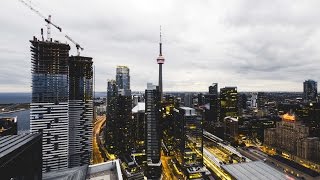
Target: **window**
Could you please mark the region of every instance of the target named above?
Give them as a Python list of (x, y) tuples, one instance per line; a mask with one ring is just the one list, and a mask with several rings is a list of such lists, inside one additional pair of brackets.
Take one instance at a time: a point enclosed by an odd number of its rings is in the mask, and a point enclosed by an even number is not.
[(54, 135), (54, 139), (57, 140), (58, 140), (59, 135), (58, 137), (58, 135)]
[(47, 125), (47, 129), (50, 129), (51, 128), (51, 124), (49, 122)]
[(58, 150), (58, 143), (54, 143), (54, 150)]
[(47, 140), (47, 144), (50, 144), (51, 143), (51, 139), (49, 137)]
[(55, 118), (54, 121), (56, 123), (60, 122), (59, 121), (59, 118)]
[(46, 172), (50, 172), (50, 167), (48, 166), (46, 166)]

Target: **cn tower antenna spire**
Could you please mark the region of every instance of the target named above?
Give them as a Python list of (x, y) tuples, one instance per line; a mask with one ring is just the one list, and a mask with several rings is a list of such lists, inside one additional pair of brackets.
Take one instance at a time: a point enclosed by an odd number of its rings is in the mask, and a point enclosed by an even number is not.
[(160, 54), (158, 55), (162, 56), (162, 38), (161, 25), (160, 26), (160, 44), (159, 42), (160, 48)]

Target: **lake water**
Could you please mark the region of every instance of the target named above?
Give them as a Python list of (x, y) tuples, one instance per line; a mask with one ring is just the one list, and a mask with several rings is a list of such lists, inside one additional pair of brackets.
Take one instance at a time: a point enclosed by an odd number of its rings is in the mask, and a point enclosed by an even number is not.
[[(0, 104), (7, 104), (24, 103), (30, 103), (31, 101), (31, 93), (0, 93)], [(105, 92), (96, 92), (95, 95), (95, 97), (106, 97), (107, 93)]]
[(7, 104), (24, 103), (30, 103), (31, 101), (31, 93), (0, 93), (0, 104)]
[(18, 133), (24, 132), (28, 132), (30, 128), (30, 110), (23, 110), (25, 111), (20, 111), (12, 113), (10, 113), (0, 114), (0, 117), (16, 117), (17, 115), (17, 125)]

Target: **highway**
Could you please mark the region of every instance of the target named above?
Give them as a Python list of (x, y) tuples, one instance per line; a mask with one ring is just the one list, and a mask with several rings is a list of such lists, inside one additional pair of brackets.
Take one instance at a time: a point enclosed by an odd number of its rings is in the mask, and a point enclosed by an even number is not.
[(96, 164), (104, 162), (104, 158), (102, 156), (100, 151), (98, 142), (100, 142), (99, 137), (100, 139), (100, 133), (104, 124), (106, 121), (106, 117), (104, 116), (97, 116), (96, 120), (94, 124), (93, 131), (93, 164)]

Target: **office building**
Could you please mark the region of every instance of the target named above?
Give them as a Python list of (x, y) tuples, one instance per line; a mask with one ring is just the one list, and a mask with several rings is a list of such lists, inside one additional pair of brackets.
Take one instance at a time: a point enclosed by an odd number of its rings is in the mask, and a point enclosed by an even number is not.
[(267, 99), (266, 94), (265, 92), (258, 92), (257, 99), (257, 105), (259, 109), (260, 109), (264, 108), (266, 103), (267, 103)]
[(115, 146), (113, 147), (116, 149), (115, 154), (119, 156), (120, 155), (131, 153), (133, 146), (132, 125), (132, 107), (131, 96), (125, 96), (119, 95), (116, 99), (116, 107), (115, 120), (112, 122), (115, 122), (116, 129), (115, 129), (111, 131), (115, 131), (114, 137), (113, 135)]
[(175, 125), (174, 125), (175, 155), (179, 167), (188, 179), (199, 178), (203, 178), (205, 175), (205, 169), (203, 165), (203, 136), (202, 117), (196, 114), (196, 110), (192, 108), (188, 107), (181, 107), (174, 110), (174, 121)]
[(218, 83), (214, 83), (210, 86), (209, 87), (209, 94), (213, 94), (218, 96)]
[(107, 118), (108, 120), (106, 124), (106, 137), (109, 141), (106, 141), (106, 147), (109, 153), (114, 154), (118, 156), (126, 154), (131, 153), (133, 148), (133, 144), (132, 119), (132, 100), (130, 86), (130, 81), (129, 68), (125, 66), (118, 66), (116, 70), (116, 81), (112, 80), (108, 82), (107, 103)]
[(205, 115), (206, 116), (205, 119), (206, 123), (211, 124), (218, 122), (219, 105), (218, 92), (218, 85), (217, 83), (213, 83), (210, 87), (209, 85), (209, 94), (205, 95), (205, 104), (207, 104), (209, 105), (209, 109), (206, 110)]
[(71, 56), (69, 59), (69, 167), (81, 166), (86, 164), (90, 164), (90, 160), (92, 151), (92, 132), (93, 110), (93, 71), (92, 66), (93, 62), (91, 57)]
[(193, 93), (185, 93), (184, 96), (184, 106), (187, 107), (193, 107)]
[(35, 133), (35, 134), (13, 135), (4, 136), (0, 136), (0, 165), (1, 179), (7, 180), (8, 179), (23, 179), (42, 180), (42, 133)]
[(242, 115), (244, 111), (246, 111), (248, 107), (247, 102), (248, 102), (247, 98), (248, 100), (246, 93), (238, 93), (238, 102), (239, 116), (240, 116)]
[(250, 108), (254, 109), (258, 108), (257, 102), (258, 98), (258, 93), (254, 92), (252, 93), (250, 93)]
[(317, 99), (317, 82), (313, 80), (306, 80), (303, 84), (303, 92), (304, 100), (308, 102), (311, 101), (316, 101)]
[(238, 139), (238, 119), (230, 117), (225, 117), (224, 120), (224, 139), (227, 141), (232, 142), (236, 142)]
[(116, 71), (116, 82), (118, 89), (119, 94), (121, 94), (123, 96), (131, 96), (130, 83), (130, 79), (129, 68), (126, 66), (117, 66)]
[(143, 152), (145, 149), (145, 140), (146, 134), (145, 111), (145, 103), (143, 102), (138, 102), (136, 106), (132, 109), (133, 121), (133, 131), (134, 145), (134, 149), (138, 152)]
[(223, 121), (225, 117), (229, 116), (234, 118), (238, 117), (238, 97), (237, 88), (235, 87), (226, 87), (220, 89), (220, 120)]
[(32, 101), (30, 105), (30, 132), (33, 133), (42, 132), (43, 136), (42, 142), (43, 164), (43, 170), (45, 172), (67, 168), (69, 163), (68, 151), (69, 143), (68, 144), (69, 136), (69, 90), (68, 85), (69, 79), (68, 64), (70, 45), (61, 43), (57, 41), (40, 41), (35, 38), (31, 42), (31, 48), (32, 58), (31, 62), (32, 66), (31, 70), (32, 72)]
[(107, 103), (106, 118), (108, 119), (106, 123), (106, 139), (108, 139), (108, 141), (106, 141), (106, 147), (109, 153), (114, 154), (116, 153), (117, 149), (116, 145), (117, 143), (117, 136), (116, 136), (118, 132), (117, 131), (116, 112), (117, 98), (118, 94), (117, 85), (115, 80), (110, 80), (108, 81), (107, 94)]
[(174, 144), (174, 126), (173, 111), (175, 107), (178, 107), (175, 96), (167, 95), (166, 94), (164, 102), (162, 104), (162, 108), (166, 109), (164, 110), (162, 114), (163, 115), (161, 125), (162, 133), (163, 145), (162, 145), (164, 150), (163, 152), (168, 155), (173, 155), (174, 151), (173, 152)]
[(301, 157), (301, 158), (316, 162), (320, 162), (320, 142), (319, 137), (306, 137), (308, 138), (298, 139), (297, 142), (297, 156)]
[(205, 105), (205, 98), (204, 94), (200, 93), (197, 95), (197, 103), (193, 103), (198, 105), (196, 106), (199, 107)]
[(277, 123), (275, 128), (270, 128), (265, 130), (264, 137), (264, 144), (269, 147), (274, 148), (279, 152), (282, 152), (290, 154), (293, 156), (297, 156), (303, 159), (308, 160), (314, 162), (320, 162), (320, 148), (319, 144), (320, 142), (318, 137), (310, 137), (310, 129), (299, 121), (298, 121), (296, 116), (292, 114), (287, 114), (282, 115), (282, 121), (278, 122)]
[(116, 122), (118, 131), (117, 136), (117, 141), (118, 155), (123, 154), (130, 154), (133, 148), (133, 144), (132, 127), (132, 101), (130, 85), (130, 79), (129, 68), (125, 66), (118, 66), (116, 70), (116, 82), (118, 90), (118, 95), (116, 98)]
[(296, 116), (291, 114), (284, 114), (282, 117), (282, 121), (276, 123), (276, 128), (270, 128), (265, 130), (265, 144), (269, 146), (272, 146), (280, 150), (284, 151), (288, 153), (296, 154), (297, 141), (300, 139), (305, 138), (309, 136), (309, 128), (305, 126), (300, 122), (296, 121)]
[(145, 150), (147, 158), (147, 167), (145, 172), (145, 176), (149, 179), (159, 179), (161, 175), (161, 170), (162, 168), (160, 159), (161, 139), (160, 117), (160, 93), (158, 87), (149, 85), (149, 86), (145, 91), (145, 97), (146, 101), (145, 102), (146, 124), (146, 131)]

